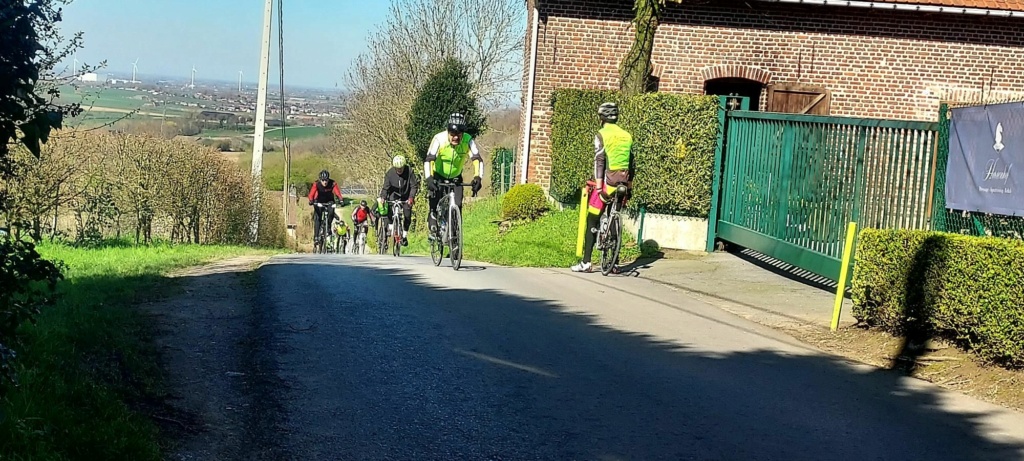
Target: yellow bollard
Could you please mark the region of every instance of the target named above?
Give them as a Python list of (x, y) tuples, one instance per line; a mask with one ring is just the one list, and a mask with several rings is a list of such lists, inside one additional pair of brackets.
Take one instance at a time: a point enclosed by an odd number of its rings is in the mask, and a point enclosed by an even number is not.
[(583, 187), (581, 190), (581, 194), (578, 230), (577, 248), (576, 252), (577, 258), (582, 258), (583, 254), (586, 220), (588, 200), (587, 188)]
[(831, 331), (837, 331), (839, 323), (846, 284), (855, 235), (857, 226), (855, 222), (849, 222), (848, 227), (838, 285), (831, 324)]

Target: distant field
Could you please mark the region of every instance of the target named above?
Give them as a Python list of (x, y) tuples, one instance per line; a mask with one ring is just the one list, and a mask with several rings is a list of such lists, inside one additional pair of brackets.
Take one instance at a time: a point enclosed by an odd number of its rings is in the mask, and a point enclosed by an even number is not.
[[(327, 133), (327, 128), (318, 126), (299, 126), (295, 127), (288, 127), (284, 132), (289, 139), (296, 140), (313, 138), (326, 135)], [(266, 138), (274, 140), (282, 140), (283, 131), (280, 128), (276, 127), (266, 130), (265, 135)]]
[[(188, 113), (188, 109), (178, 105), (156, 106), (151, 100), (152, 96), (149, 92), (99, 87), (82, 86), (77, 88), (66, 84), (60, 88), (61, 96), (58, 102), (65, 104), (72, 103), (81, 104), (84, 111), (80, 116), (68, 121), (67, 125), (83, 128), (90, 128), (110, 124), (125, 118), (128, 113), (135, 111), (130, 118), (134, 120), (178, 117)], [(287, 127), (287, 137), (292, 140), (309, 139), (327, 135), (327, 128), (315, 126)], [(204, 130), (201, 136), (207, 138), (229, 138), (252, 137), (252, 130), (241, 130), (221, 129), (217, 130)], [(266, 129), (265, 136), (268, 141), (282, 141), (282, 131), (278, 126)], [(200, 101), (190, 97), (174, 95), (162, 95), (161, 98), (173, 102), (196, 102)]]
[(151, 95), (147, 92), (126, 90), (110, 88), (61, 86), (61, 92), (60, 103), (76, 103), (81, 105), (84, 113), (68, 121), (67, 125), (89, 128), (112, 123), (125, 118), (128, 113), (135, 111), (130, 118), (135, 120), (144, 119), (163, 118), (165, 111), (167, 117), (178, 117), (185, 113), (184, 108), (173, 106), (156, 106), (148, 99)]
[[(289, 140), (298, 140), (315, 138), (327, 134), (327, 128), (315, 126), (296, 126), (294, 127), (287, 127), (286, 133)], [(228, 137), (251, 137), (253, 133), (251, 130), (242, 131), (238, 130), (204, 130), (200, 136), (209, 138)], [(269, 141), (280, 141), (282, 138), (282, 130), (278, 127), (273, 127), (265, 130), (265, 138)]]
[(107, 88), (98, 88), (82, 87), (77, 89), (69, 86), (61, 87), (61, 102), (80, 103), (86, 110), (90, 107), (98, 107), (115, 109), (132, 110), (141, 108), (148, 102), (143, 98), (149, 93)]

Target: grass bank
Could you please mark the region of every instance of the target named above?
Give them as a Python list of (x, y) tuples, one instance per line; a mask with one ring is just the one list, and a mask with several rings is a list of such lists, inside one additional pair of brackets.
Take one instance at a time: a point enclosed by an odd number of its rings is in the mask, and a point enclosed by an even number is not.
[[(578, 215), (576, 210), (552, 211), (532, 222), (516, 224), (505, 232), (500, 232), (500, 198), (495, 197), (464, 204), (464, 220), (465, 259), (519, 267), (568, 267), (578, 261), (576, 254)], [(634, 240), (628, 234), (623, 246), (621, 259), (624, 264), (634, 260), (641, 254)], [(429, 254), (426, 235), (419, 233), (410, 237), (409, 252), (415, 254)], [(599, 256), (595, 252), (594, 261), (599, 261)]]
[(64, 261), (66, 279), (59, 284), (60, 299), (56, 305), (44, 310), (36, 325), (23, 325), (20, 331), (26, 341), (18, 359), (20, 385), (9, 392), (0, 404), (0, 460), (104, 460), (111, 459), (160, 460), (157, 428), (146, 414), (156, 409), (161, 374), (147, 321), (132, 305), (168, 288), (167, 271), (227, 257), (268, 251), (236, 247), (194, 245), (137, 247), (112, 245), (105, 248), (78, 249), (60, 245), (43, 245), (39, 250), (46, 259)]

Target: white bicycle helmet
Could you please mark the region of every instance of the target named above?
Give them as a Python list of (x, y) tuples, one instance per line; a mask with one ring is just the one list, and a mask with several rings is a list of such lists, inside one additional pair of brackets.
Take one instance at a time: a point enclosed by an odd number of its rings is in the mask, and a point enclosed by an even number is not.
[(399, 168), (403, 168), (406, 164), (406, 160), (404, 156), (402, 155), (397, 155), (393, 158), (392, 163), (393, 167), (397, 169)]

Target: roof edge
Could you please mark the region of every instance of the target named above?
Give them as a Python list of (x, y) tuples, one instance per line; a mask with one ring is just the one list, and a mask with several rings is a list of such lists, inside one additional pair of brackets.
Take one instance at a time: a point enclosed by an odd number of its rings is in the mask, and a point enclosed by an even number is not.
[(876, 9), (923, 12), (930, 13), (962, 14), (999, 17), (1024, 18), (1024, 11), (963, 7), (887, 2), (881, 2), (857, 0), (758, 0), (763, 2), (782, 3), (810, 4), (814, 5), (855, 7)]

